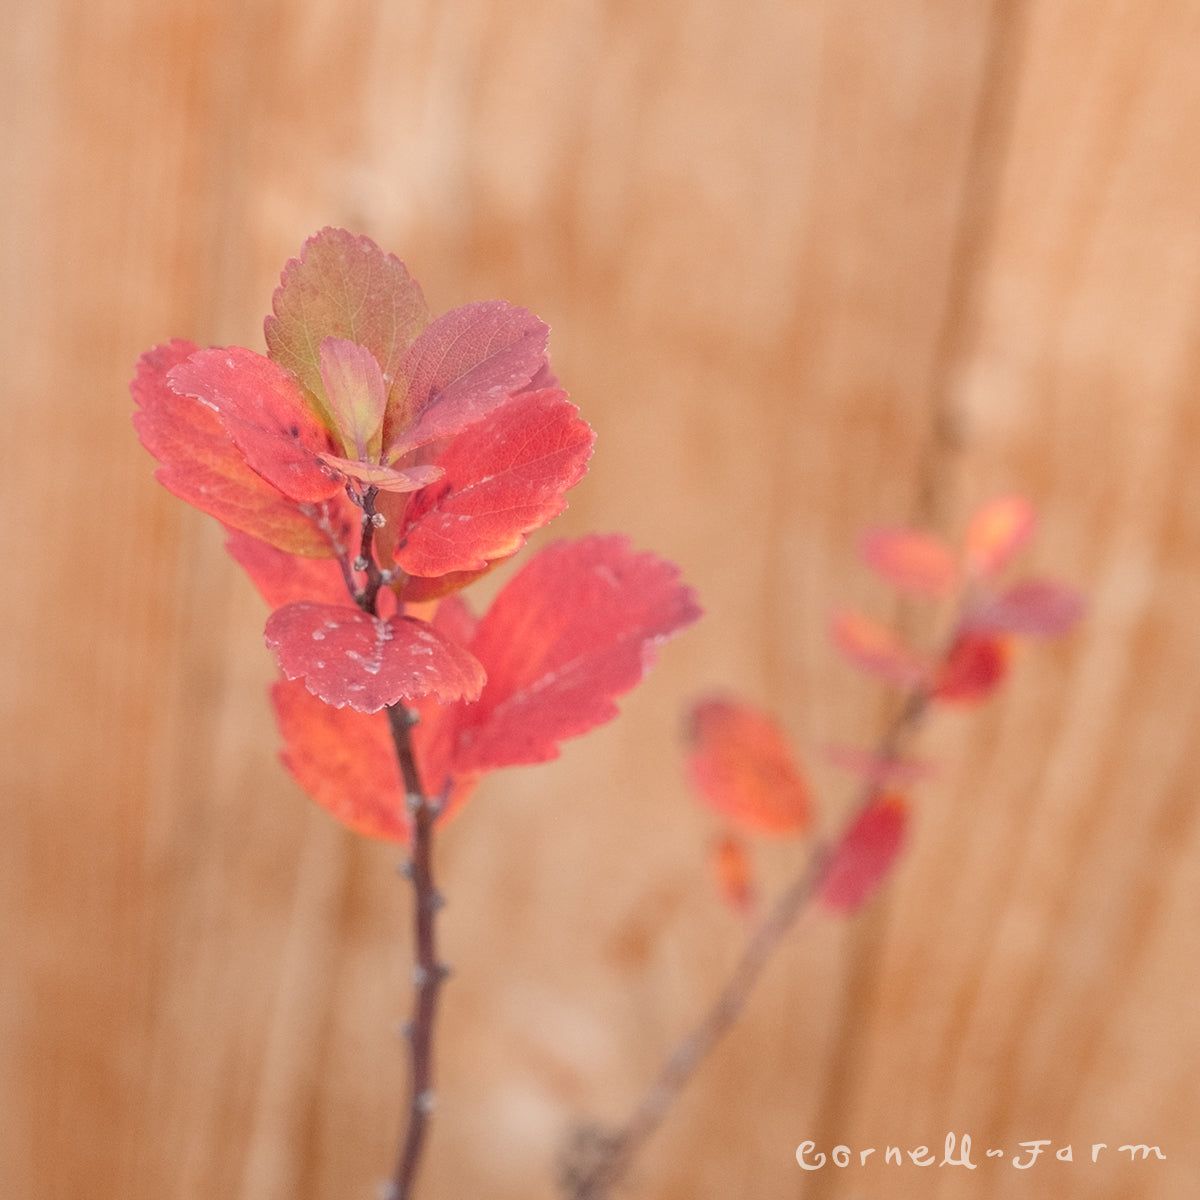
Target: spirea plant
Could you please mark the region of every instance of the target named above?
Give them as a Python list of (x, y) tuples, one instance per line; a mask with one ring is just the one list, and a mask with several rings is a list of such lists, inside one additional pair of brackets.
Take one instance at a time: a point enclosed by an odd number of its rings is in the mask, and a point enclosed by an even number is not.
[[(484, 774), (557, 757), (560, 743), (616, 716), (616, 699), (642, 679), (660, 644), (697, 620), (701, 608), (673, 565), (610, 534), (551, 543), (514, 573), (481, 615), (465, 597), (471, 584), (520, 552), (529, 534), (554, 519), (585, 472), (595, 438), (550, 371), (546, 326), (528, 311), (499, 300), (470, 304), (433, 319), (403, 264), (365, 237), (326, 227), (285, 268), (264, 328), (267, 353), (173, 340), (143, 354), (133, 380), (134, 424), (165, 488), (223, 523), (227, 548), (271, 608), (264, 635), (281, 673), (270, 692), (287, 768), (310, 797), (355, 832), (405, 846), (403, 872), (413, 881), (414, 992), (409, 1041), (410, 1101), (386, 1200), (411, 1198), (435, 1104), (433, 1038), (439, 992), (447, 972), (438, 952), (433, 847), (436, 828), (464, 805)], [(936, 649), (921, 654), (888, 628), (855, 612), (836, 613), (830, 635), (849, 662), (897, 690), (895, 716), (874, 748), (830, 747), (829, 756), (860, 779), (849, 819), (835, 836), (813, 838), (794, 881), (768, 906), (758, 897), (749, 839), (759, 836), (807, 837), (817, 817), (812, 790), (781, 728), (770, 715), (722, 694), (699, 701), (690, 715), (687, 769), (696, 793), (721, 821), (712, 854), (718, 889), (750, 925), (745, 948), (707, 1013), (675, 1050), (627, 1120), (617, 1128), (579, 1127), (563, 1157), (559, 1184), (568, 1200), (600, 1200), (616, 1186), (704, 1058), (737, 1017), (773, 953), (810, 901), (836, 916), (855, 912), (877, 890), (902, 848), (909, 827), (909, 790), (929, 769), (906, 753), (907, 745), (931, 708), (979, 702), (1001, 685), (1015, 637), (1066, 633), (1082, 611), (1077, 594), (1050, 581), (1003, 582), (1004, 571), (1034, 530), (1034, 510), (1018, 496), (988, 503), (971, 519), (960, 554), (929, 534), (898, 528), (873, 530), (861, 542), (865, 561), (900, 591), (940, 602), (948, 618)]]
[(878, 891), (899, 856), (909, 831), (912, 787), (933, 772), (930, 764), (908, 756), (907, 748), (932, 710), (981, 704), (1003, 684), (1016, 643), (1026, 637), (1053, 637), (1068, 633), (1083, 613), (1082, 596), (1052, 579), (1006, 579), (1011, 562), (1036, 531), (1036, 512), (1023, 496), (1003, 496), (983, 505), (969, 519), (960, 553), (930, 533), (901, 527), (873, 528), (862, 537), (859, 550), (868, 567), (899, 592), (938, 605), (942, 617), (933, 651), (919, 651), (894, 630), (861, 613), (839, 609), (830, 620), (830, 639), (849, 664), (892, 689), (893, 715), (874, 747), (830, 746), (824, 751), (830, 762), (850, 772), (858, 781), (848, 817), (834, 836), (817, 836), (799, 857), (798, 874), (768, 906), (760, 901), (749, 840), (758, 837), (804, 838), (818, 820), (812, 788), (782, 728), (770, 714), (725, 694), (700, 699), (690, 711), (686, 770), (696, 797), (720, 819), (712, 850), (714, 881), (721, 895), (749, 924), (748, 939), (730, 974), (696, 1027), (677, 1045), (636, 1107), (618, 1128), (578, 1127), (564, 1158), (559, 1182), (566, 1200), (601, 1200), (626, 1178), (633, 1161), (715, 1045), (739, 1017), (757, 980), (804, 910), (811, 905), (834, 917), (854, 914)]
[(487, 771), (554, 759), (561, 743), (616, 716), (615, 699), (641, 680), (659, 644), (696, 620), (701, 610), (674, 566), (611, 535), (551, 544), (513, 576), (481, 617), (462, 598), (464, 588), (521, 550), (527, 536), (565, 509), (565, 494), (585, 473), (595, 435), (557, 384), (547, 360), (547, 327), (529, 312), (501, 301), (471, 304), (431, 320), (421, 292), (400, 261), (365, 238), (328, 227), (315, 235), (286, 267), (265, 326), (267, 356), (242, 347), (201, 348), (177, 339), (144, 354), (132, 385), (137, 433), (161, 464), (156, 476), (169, 491), (223, 522), (229, 550), (272, 609), (264, 634), (281, 672), (271, 694), (288, 768), (311, 797), (358, 833), (406, 844), (414, 889), (415, 999), (409, 1030), (411, 1077), (408, 1123), (391, 1184), (394, 1197), (411, 1195), (434, 1102), (432, 1038), (438, 991), (447, 971), (437, 953), (432, 843), (435, 825), (460, 808)]

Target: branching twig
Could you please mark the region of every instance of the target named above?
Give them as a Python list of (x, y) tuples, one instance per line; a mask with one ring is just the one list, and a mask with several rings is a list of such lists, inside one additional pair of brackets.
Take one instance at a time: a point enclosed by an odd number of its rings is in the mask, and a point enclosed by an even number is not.
[[(563, 1165), (560, 1182), (566, 1200), (605, 1200), (612, 1188), (622, 1180), (642, 1146), (655, 1131), (697, 1069), (738, 1018), (766, 966), (807, 905), (820, 890), (832, 857), (832, 844), (822, 840), (814, 846), (802, 871), (787, 887), (752, 934), (724, 987), (699, 1024), (677, 1045), (637, 1107), (616, 1132), (585, 1130), (578, 1132)], [(907, 694), (902, 705), (878, 742), (879, 758), (897, 758), (904, 742), (915, 732), (928, 706), (929, 692), (920, 685)], [(881, 786), (873, 781), (864, 787), (847, 828), (877, 799)]]

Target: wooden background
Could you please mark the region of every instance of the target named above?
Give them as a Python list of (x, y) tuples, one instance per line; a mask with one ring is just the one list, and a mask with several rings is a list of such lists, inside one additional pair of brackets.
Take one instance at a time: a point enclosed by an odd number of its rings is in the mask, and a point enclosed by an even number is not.
[[(498, 295), (549, 320), (557, 370), (600, 435), (593, 467), (555, 533), (617, 529), (679, 562), (708, 609), (610, 725), (544, 768), (496, 775), (439, 844), (451, 980), (440, 1030), (441, 1105), (423, 1178), (423, 1197), (551, 1198), (554, 1152), (574, 1116), (616, 1119), (640, 1093), (662, 1051), (702, 1009), (740, 945), (737, 922), (712, 896), (703, 855), (714, 824), (689, 801), (679, 768), (680, 714), (699, 691), (730, 688), (775, 710), (807, 757), (831, 828), (851, 792), (819, 759), (823, 742), (868, 739), (880, 722), (882, 693), (838, 664), (823, 636), (829, 608), (846, 601), (888, 617), (893, 603), (853, 557), (864, 524), (921, 518), (953, 536), (976, 501), (1019, 489), (1045, 516), (1027, 565), (1087, 589), (1091, 614), (1074, 638), (1023, 654), (1003, 698), (979, 713), (941, 716), (923, 737), (942, 772), (919, 792), (912, 847), (886, 896), (855, 922), (809, 921), (785, 947), (736, 1033), (707, 1066), (629, 1183), (631, 1198), (1191, 1198), (1200, 1169), (1198, 718), (1200, 687), (1200, 5), (1182, 0), (666, 0), (642, 4), (577, 0), (47, 0), (7, 4), (0, 82), (3, 261), (0, 307), (5, 419), (0, 912), (0, 1195), (44, 1200), (371, 1200), (391, 1161), (403, 1089), (408, 897), (390, 848), (358, 842), (306, 802), (277, 765), (260, 603), (222, 550), (218, 527), (158, 489), (128, 421), (127, 381), (140, 351), (172, 335), (257, 347), (277, 272), (310, 232), (330, 222), (368, 233), (405, 259), (437, 310)], [(796, 1144), (940, 1146), (948, 1130), (971, 1134), (980, 1168), (798, 1170)], [(1076, 1161), (1021, 1171), (980, 1151), (1036, 1138), (1074, 1146)], [(1091, 1142), (1161, 1144), (1165, 1163), (1088, 1162)], [(762, 849), (768, 879), (784, 881), (801, 851), (779, 843)]]

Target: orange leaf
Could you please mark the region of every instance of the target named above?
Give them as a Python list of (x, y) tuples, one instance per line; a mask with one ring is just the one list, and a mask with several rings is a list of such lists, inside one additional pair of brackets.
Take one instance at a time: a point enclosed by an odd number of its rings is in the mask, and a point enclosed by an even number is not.
[(887, 527), (869, 530), (861, 540), (860, 551), (865, 562), (884, 579), (900, 590), (917, 594), (938, 596), (949, 592), (955, 585), (957, 572), (954, 554), (939, 538), (922, 532), (898, 527)]
[(913, 686), (926, 676), (926, 666), (922, 659), (888, 628), (858, 613), (846, 610), (835, 614), (831, 624), (831, 637), (836, 647), (850, 663), (863, 671), (904, 687)]
[(1004, 568), (1032, 536), (1036, 525), (1036, 513), (1031, 503), (1022, 496), (1012, 495), (995, 499), (982, 505), (970, 519), (965, 536), (964, 553), (968, 572), (978, 576), (995, 574)]
[(744, 844), (732, 834), (726, 834), (713, 846), (713, 868), (719, 894), (739, 915), (749, 916), (754, 908), (755, 890), (752, 881), (753, 872)]
[[(386, 712), (364, 714), (349, 707), (335, 708), (308, 692), (302, 681), (278, 681), (271, 690), (277, 723), (285, 744), (281, 757), (287, 769), (310, 797), (355, 832), (369, 837), (398, 842), (407, 842), (409, 827), (405, 793)], [(438, 824), (450, 819), (463, 805), (477, 782), (476, 776), (450, 778), (444, 772), (445, 750), (440, 743), (438, 717), (453, 709), (428, 698), (418, 703), (422, 716), (411, 737), (426, 795), (443, 802)]]
[(407, 841), (409, 825), (405, 807), (405, 797), (387, 716), (383, 711), (365, 715), (348, 707), (335, 708), (310, 694), (301, 681), (279, 681), (271, 689), (276, 718), (285, 743), (283, 763), (305, 791), (343, 823), (360, 834), (392, 841)]
[(897, 795), (884, 795), (865, 809), (848, 829), (837, 847), (816, 898), (829, 911), (846, 914), (857, 910), (873, 895), (883, 881), (898, 855), (906, 836), (908, 820), (908, 807), (905, 799)]
[(1007, 674), (1009, 658), (1008, 642), (998, 637), (968, 632), (958, 635), (938, 670), (933, 690), (934, 697), (939, 700), (965, 704), (976, 703), (985, 699), (1002, 683)]
[(688, 763), (690, 778), (700, 795), (712, 808), (747, 830), (765, 833), (796, 833), (807, 827), (811, 819), (809, 788), (794, 761), (783, 733), (769, 716), (736, 702), (715, 698), (700, 702), (693, 710), (690, 725), (691, 750)]

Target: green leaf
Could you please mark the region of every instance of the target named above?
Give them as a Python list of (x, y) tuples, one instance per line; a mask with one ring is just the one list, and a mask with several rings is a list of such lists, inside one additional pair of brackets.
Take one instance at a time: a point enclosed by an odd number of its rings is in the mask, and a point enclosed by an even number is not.
[(328, 337), (347, 339), (370, 350), (390, 386), (403, 355), (428, 322), (428, 312), (422, 292), (398, 258), (382, 251), (371, 239), (328, 226), (306, 241), (299, 257), (287, 263), (273, 299), (273, 314), (265, 320), (265, 334), (270, 357), (296, 375), (318, 415), (333, 427), (332, 413), (321, 376), (320, 345)]

